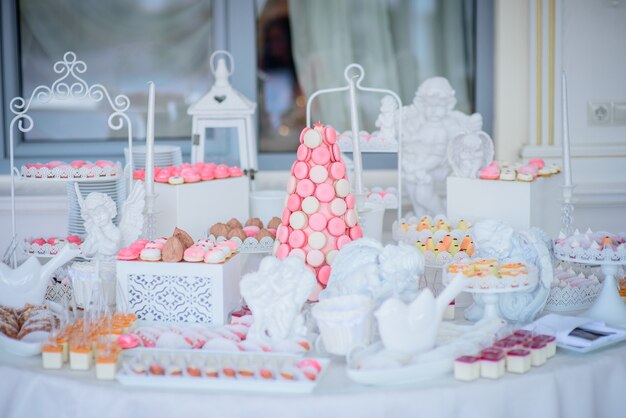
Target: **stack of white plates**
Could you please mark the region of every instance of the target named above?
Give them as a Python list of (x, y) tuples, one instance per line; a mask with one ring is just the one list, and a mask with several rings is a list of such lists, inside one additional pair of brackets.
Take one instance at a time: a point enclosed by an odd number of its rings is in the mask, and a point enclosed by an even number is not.
[[(118, 224), (121, 213), (121, 208), (126, 196), (126, 181), (125, 176), (121, 178), (109, 181), (89, 182), (80, 182), (79, 187), (84, 200), (91, 192), (97, 192), (104, 193), (111, 197), (116, 204), (117, 208), (117, 215), (114, 219), (115, 224)], [(67, 189), (69, 204), (68, 229), (69, 235), (77, 235), (84, 237), (86, 233), (84, 226), (84, 221), (80, 212), (80, 206), (75, 191), (74, 182), (67, 182)]]
[[(165, 167), (173, 165), (177, 166), (182, 164), (182, 153), (181, 148), (177, 146), (161, 145), (155, 145), (154, 150), (154, 165), (160, 167)], [(146, 146), (135, 146), (133, 149), (133, 164), (135, 169), (141, 169), (145, 168), (146, 152)], [(128, 156), (129, 158), (128, 148), (125, 148), (124, 151), (126, 160), (126, 164), (128, 164)]]

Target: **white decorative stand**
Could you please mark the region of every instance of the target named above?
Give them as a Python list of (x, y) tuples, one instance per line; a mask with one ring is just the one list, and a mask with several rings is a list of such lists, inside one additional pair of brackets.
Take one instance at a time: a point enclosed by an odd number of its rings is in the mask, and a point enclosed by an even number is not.
[(363, 165), (361, 155), (361, 146), (358, 115), (357, 100), (357, 91), (379, 93), (389, 95), (394, 99), (397, 104), (400, 116), (397, 118), (398, 132), (396, 144), (392, 144), (390, 148), (378, 149), (376, 146), (369, 150), (362, 150), (366, 152), (397, 152), (398, 156), (398, 182), (397, 189), (398, 197), (397, 214), (398, 220), (401, 218), (402, 210), (401, 157), (402, 149), (401, 145), (402, 139), (402, 103), (399, 96), (395, 92), (385, 89), (366, 87), (362, 86), (361, 83), (365, 75), (365, 71), (361, 65), (353, 63), (344, 68), (344, 77), (348, 83), (346, 86), (335, 88), (322, 89), (315, 92), (310, 96), (307, 102), (306, 117), (306, 122), (307, 126), (311, 127), (311, 104), (316, 97), (323, 94), (343, 92), (349, 92), (351, 123), (351, 132), (352, 146), (351, 151), (353, 155), (354, 171), (354, 192), (357, 203), (357, 211), (360, 212), (364, 210), (363, 205), (366, 198), (362, 180)]
[(496, 219), (507, 223), (517, 230), (524, 230), (533, 227), (538, 227), (544, 230), (551, 236), (557, 236), (560, 227), (559, 216), (560, 176), (550, 176), (530, 182), (490, 180), (451, 177), (447, 177), (447, 216), (452, 219), (470, 219), (477, 221), (488, 219)]
[[(43, 85), (36, 86), (28, 99), (16, 97), (11, 100), (9, 107), (15, 116), (11, 119), (9, 131), (9, 147), (11, 186), (12, 243), (6, 253), (11, 259), (11, 264), (15, 267), (17, 263), (16, 253), (17, 241), (15, 198), (15, 177), (30, 178), (28, 170), (19, 171), (15, 165), (14, 156), (15, 126), (21, 133), (26, 133), (32, 130), (34, 123), (33, 119), (28, 113), (33, 102), (42, 103), (47, 103), (53, 100), (88, 99), (99, 102), (106, 98), (112, 110), (108, 120), (108, 126), (114, 130), (120, 130), (125, 124), (128, 128), (129, 167), (129, 190), (132, 190), (132, 123), (126, 112), (130, 106), (130, 99), (125, 95), (118, 95), (112, 98), (106, 88), (100, 84), (90, 85), (79, 76), (87, 71), (87, 66), (84, 61), (78, 60), (74, 52), (69, 51), (64, 54), (63, 60), (55, 63), (53, 69), (60, 77), (49, 86)], [(48, 181), (53, 180), (75, 181), (86, 180), (92, 181), (95, 179), (110, 180), (112, 176), (119, 175), (119, 168), (109, 170), (105, 169), (97, 173), (81, 172), (79, 168), (74, 172), (58, 170), (44, 178), (35, 176), (31, 179)], [(71, 173), (74, 178), (68, 178)]]
[(626, 253), (617, 253), (609, 249), (600, 250), (576, 248), (578, 249), (567, 248), (560, 244), (555, 244), (554, 249), (555, 257), (564, 261), (588, 265), (600, 265), (602, 272), (605, 276), (602, 290), (595, 302), (588, 310), (580, 314), (580, 316), (604, 321), (609, 324), (614, 325), (626, 325), (626, 308), (619, 295), (615, 276), (620, 265), (626, 265)]
[[(498, 306), (499, 296), (503, 294), (526, 291), (534, 288), (538, 281), (538, 272), (537, 268), (531, 265), (526, 265), (528, 272), (527, 276), (524, 276), (526, 284), (520, 283), (515, 288), (509, 284), (500, 288), (492, 286), (488, 288), (480, 288), (479, 284), (480, 280), (490, 279), (486, 278), (475, 279), (471, 287), (465, 287), (464, 292), (481, 295), (481, 299), (484, 304), (484, 308), (482, 320), (495, 320), (503, 320), (499, 312)], [(444, 284), (448, 285), (454, 276), (448, 272)], [(495, 280), (510, 281), (510, 279), (493, 279)], [(514, 280), (520, 281), (522, 279), (517, 276)]]
[(155, 193), (160, 197), (156, 203), (156, 236), (170, 236), (175, 227), (179, 227), (191, 235), (196, 240), (207, 236), (209, 227), (215, 223), (224, 221), (234, 217), (242, 220), (249, 219), (249, 201), (250, 179), (244, 176), (230, 178), (177, 185), (155, 183)]

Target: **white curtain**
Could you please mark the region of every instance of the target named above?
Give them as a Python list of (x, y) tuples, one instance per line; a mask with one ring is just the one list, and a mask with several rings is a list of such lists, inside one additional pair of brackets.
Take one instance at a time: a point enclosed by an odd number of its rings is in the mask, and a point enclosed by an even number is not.
[[(428, 77), (443, 76), (449, 79), (457, 95), (458, 109), (468, 112), (472, 111), (474, 75), (474, 9), (470, 0), (288, 0), (293, 40), (293, 50), (299, 81), (307, 96), (319, 89), (344, 85), (343, 72), (345, 66), (353, 62), (361, 64), (367, 73), (363, 85), (392, 89), (399, 94), (405, 105), (411, 103), (418, 85)], [(349, 110), (341, 96), (330, 96), (320, 99), (311, 116), (342, 130), (349, 128)], [(362, 126), (371, 130), (379, 108), (380, 96), (360, 100)]]
[[(299, 82), (308, 96), (318, 89), (343, 86), (347, 84), (343, 74), (345, 67), (354, 62), (361, 64), (365, 71), (364, 86), (382, 87), (398, 91), (398, 74), (387, 13), (387, 5), (385, 0), (320, 0), (313, 1), (301, 0), (290, 0), (289, 5), (293, 43), (293, 54), (295, 59)], [(325, 95), (319, 99), (313, 109), (312, 118), (334, 126), (340, 130), (349, 129), (349, 109), (347, 105), (347, 95)], [(379, 110), (379, 99), (360, 101), (362, 126), (372, 125)]]

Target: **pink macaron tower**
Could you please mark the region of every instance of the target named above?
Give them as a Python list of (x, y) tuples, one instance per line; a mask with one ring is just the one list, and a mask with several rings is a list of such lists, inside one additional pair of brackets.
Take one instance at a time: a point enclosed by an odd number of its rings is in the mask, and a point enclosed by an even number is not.
[(358, 222), (354, 196), (350, 193), (350, 185), (347, 178), (346, 168), (336, 141), (336, 132), (332, 127), (321, 124), (315, 124), (313, 129), (307, 127), (301, 133), (299, 146), (297, 150), (297, 159), (292, 166), (290, 178), (287, 185), (287, 197), (281, 224), (278, 228), (273, 253), (279, 260), (291, 256), (297, 256), (304, 260), (307, 267), (315, 273), (318, 282), (316, 287), (309, 297), (309, 301), (317, 301), (319, 292), (325, 287), (330, 275), (332, 263), (338, 251), (348, 242), (362, 237), (362, 232)]

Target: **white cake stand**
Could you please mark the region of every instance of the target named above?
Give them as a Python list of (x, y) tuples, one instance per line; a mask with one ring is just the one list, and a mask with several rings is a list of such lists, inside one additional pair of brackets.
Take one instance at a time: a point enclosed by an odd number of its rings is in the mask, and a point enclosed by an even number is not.
[[(498, 304), (499, 298), (501, 294), (518, 292), (533, 289), (536, 285), (538, 281), (538, 271), (536, 267), (531, 265), (525, 265), (529, 273), (525, 276), (512, 278), (500, 279), (493, 277), (479, 278), (475, 278), (473, 285), (464, 289), (464, 292), (481, 295), (484, 306), (483, 316), (481, 320), (490, 319), (496, 319), (507, 322), (499, 315)], [(481, 280), (495, 280), (502, 281), (503, 287), (497, 287), (481, 288), (480, 285)], [(520, 281), (521, 278), (528, 284), (519, 284), (515, 287), (510, 285), (512, 280)], [(445, 280), (446, 286), (454, 275), (447, 273)]]
[(615, 325), (626, 325), (626, 307), (618, 294), (615, 276), (620, 265), (626, 265), (626, 252), (617, 253), (610, 249), (599, 250), (578, 248), (574, 249), (560, 244), (555, 244), (554, 249), (555, 257), (563, 261), (574, 263), (590, 265), (599, 265), (605, 277), (602, 290), (593, 305), (586, 311), (580, 314), (581, 316), (603, 321), (608, 324)]

